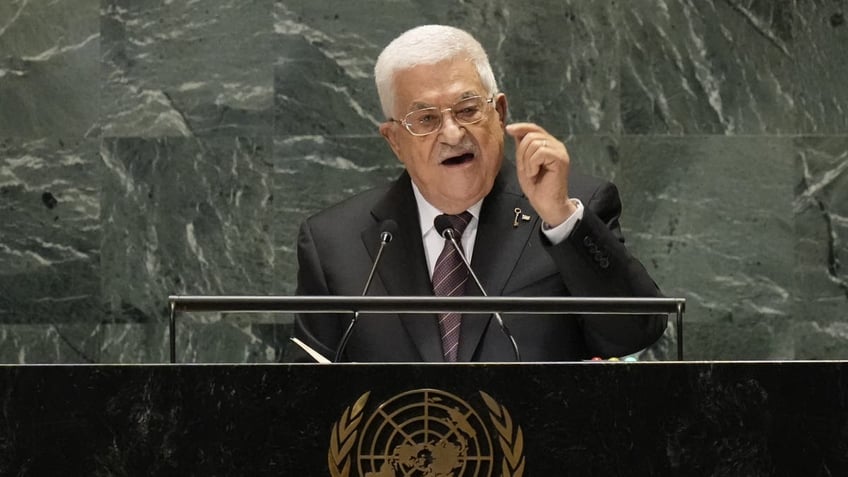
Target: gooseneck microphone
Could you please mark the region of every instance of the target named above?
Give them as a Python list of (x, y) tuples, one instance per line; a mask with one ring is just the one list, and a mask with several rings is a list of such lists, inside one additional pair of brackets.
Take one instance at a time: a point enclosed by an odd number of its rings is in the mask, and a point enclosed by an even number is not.
[[(438, 215), (434, 221), (434, 225), (437, 231), (441, 236), (450, 241), (473, 279), (482, 295), (487, 297), (488, 295), (479, 280), (455, 238), (458, 234), (452, 226), (448, 217), (444, 215)], [(517, 344), (514, 338), (498, 312), (492, 312), (502, 332), (509, 340), (512, 346), (515, 358), (517, 362), (521, 361)]]
[[(375, 273), (385, 247), (391, 242), (398, 229), (398, 225), (393, 219), (386, 219), (380, 223), (380, 239), (379, 248), (373, 262), (361, 296), (366, 296), (369, 290)], [(339, 362), (357, 321), (359, 313), (357, 310), (353, 316), (341, 339), (333, 361), (335, 363)]]

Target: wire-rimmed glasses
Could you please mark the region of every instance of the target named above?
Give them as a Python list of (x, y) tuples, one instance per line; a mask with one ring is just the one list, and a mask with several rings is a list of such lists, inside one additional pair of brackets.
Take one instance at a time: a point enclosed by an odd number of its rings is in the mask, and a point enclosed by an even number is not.
[(481, 96), (472, 96), (462, 99), (452, 106), (441, 110), (437, 107), (429, 107), (416, 110), (409, 113), (401, 120), (391, 119), (391, 121), (397, 122), (403, 125), (409, 133), (415, 136), (425, 136), (439, 131), (443, 123), (442, 119), (444, 112), (450, 111), (455, 121), (462, 126), (478, 123), (487, 117), (484, 108), (489, 104), (493, 103), (494, 97), (487, 99)]

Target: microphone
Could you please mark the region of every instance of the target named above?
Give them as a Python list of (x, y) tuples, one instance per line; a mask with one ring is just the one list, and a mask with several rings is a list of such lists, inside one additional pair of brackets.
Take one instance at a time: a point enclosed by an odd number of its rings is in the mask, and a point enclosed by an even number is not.
[[(393, 239), (398, 230), (398, 224), (393, 219), (388, 219), (381, 222), (380, 229), (381, 230), (379, 247), (363, 290), (362, 296), (366, 296), (369, 290), (376, 270), (384, 249)], [(333, 362), (336, 363), (340, 361), (341, 357), (358, 319), (359, 312), (355, 311), (351, 320), (341, 339), (334, 358)]]
[[(450, 221), (446, 215), (438, 215), (434, 221), (434, 225), (438, 233), (447, 240), (451, 242), (473, 279), (482, 295), (488, 297), (488, 295), (482, 285), (469, 263), (462, 250), (455, 238), (458, 234), (451, 224)], [(520, 355), (517, 344), (513, 336), (504, 322), (499, 312), (492, 312), (502, 332), (509, 340), (512, 346), (516, 361), (521, 362)]]

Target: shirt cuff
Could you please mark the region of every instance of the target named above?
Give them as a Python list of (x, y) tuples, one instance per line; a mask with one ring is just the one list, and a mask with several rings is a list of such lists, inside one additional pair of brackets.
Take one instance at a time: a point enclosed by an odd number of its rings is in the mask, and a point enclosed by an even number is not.
[(577, 224), (583, 218), (584, 212), (584, 207), (582, 203), (579, 199), (574, 198), (570, 199), (576, 206), (577, 210), (561, 224), (555, 227), (551, 227), (547, 224), (543, 222), (541, 228), (543, 233), (552, 244), (556, 245), (562, 242), (570, 235)]

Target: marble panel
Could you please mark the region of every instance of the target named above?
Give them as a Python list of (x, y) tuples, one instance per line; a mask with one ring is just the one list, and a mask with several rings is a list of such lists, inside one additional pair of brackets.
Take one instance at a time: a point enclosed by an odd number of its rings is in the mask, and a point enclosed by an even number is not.
[(510, 122), (521, 121), (536, 122), (549, 130), (559, 130), (569, 134), (616, 133), (621, 131), (619, 103), (620, 87), (618, 64), (621, 59), (618, 44), (617, 26), (620, 22), (620, 5), (614, 2), (588, 2), (580, 0), (534, 2), (504, 1), (502, 8), (493, 16), (500, 21), (492, 27), (487, 22), (479, 29), (484, 38), (488, 38), (489, 55), (502, 89), (510, 100)]
[(767, 137), (625, 137), (620, 142), (621, 175), (618, 181), (628, 213), (623, 226), (633, 248), (666, 295), (687, 298), (684, 331), (687, 359), (765, 359), (794, 357), (791, 329), (795, 239), (792, 223), (793, 142), (791, 138)]
[(82, 323), (76, 324), (0, 324), (0, 363), (7, 364), (85, 364), (101, 362), (101, 336), (99, 323)]
[[(559, 134), (557, 130), (548, 131), (564, 143), (568, 151), (572, 170), (584, 174), (590, 175), (617, 183), (620, 173), (620, 153), (619, 136), (591, 135), (576, 134), (576, 135)], [(507, 156), (514, 161), (515, 151), (515, 142), (510, 139), (507, 144)]]
[(270, 60), (272, 44), (271, 0), (206, 0), (202, 2), (163, 2), (156, 0), (104, 0), (101, 24), (102, 38), (102, 132), (109, 137), (207, 136), (220, 134), (241, 135), (269, 135), (272, 127), (273, 71)]
[(282, 361), (289, 342), (293, 325), (294, 317), (289, 313), (266, 314), (237, 314), (231, 313), (214, 316), (201, 316), (195, 313), (189, 320), (183, 320), (177, 335), (177, 361), (195, 363), (273, 363)]
[(798, 73), (794, 88), (799, 111), (800, 131), (804, 133), (819, 134), (848, 134), (848, 90), (845, 86), (845, 79), (848, 75), (848, 21), (848, 0), (811, 0), (796, 3), (798, 21), (794, 33), (797, 39), (794, 54), (797, 63)]
[[(175, 359), (177, 363), (275, 363), (284, 359), (292, 329), (293, 317), (289, 314), (272, 314), (194, 313), (178, 313), (176, 318)], [(100, 345), (99, 362), (123, 364), (144, 363), (170, 363), (170, 331), (167, 323), (128, 324), (104, 324), (97, 330)]]
[(100, 44), (99, 17), (99, 0), (70, 0), (59, 2), (16, 0), (0, 1), (0, 137), (31, 139), (50, 137), (91, 137), (97, 135), (99, 97), (97, 69)]
[(104, 311), (100, 297), (100, 242), (101, 238), (100, 215), (100, 178), (103, 171), (97, 153), (97, 142), (89, 139), (60, 139), (27, 141), (7, 139), (0, 141), (0, 222), (2, 226), (0, 237), (0, 323), (65, 324), (85, 322), (96, 323), (103, 319)]
[(187, 138), (151, 139), (105, 139), (101, 151), (104, 164), (102, 272), (103, 294), (114, 322), (143, 323), (166, 323), (167, 297), (171, 294), (269, 294), (275, 289), (273, 271), (275, 260), (272, 230), (272, 188), (271, 141), (267, 139), (218, 137), (200, 140)]
[(797, 79), (797, 15), (799, 8), (793, 0), (697, 0), (637, 0), (623, 4), (621, 27), (621, 113), (624, 132), (632, 134), (739, 134), (792, 133), (799, 130), (799, 112), (793, 84)]
[(794, 314), (797, 321), (795, 331), (797, 356), (812, 359), (848, 359), (848, 136), (833, 137), (800, 137), (796, 139), (797, 154), (796, 165), (800, 179), (795, 190), (794, 214), (797, 243), (794, 268), (797, 285), (797, 293)]
[(391, 40), (390, 34), (383, 34), (387, 39), (374, 42), (376, 18), (391, 15), (392, 7), (375, 1), (337, 3), (329, 8), (327, 4), (305, 1), (277, 1), (274, 6), (275, 52), (275, 135), (375, 135), (382, 118), (373, 78), (373, 67), (382, 44)]

